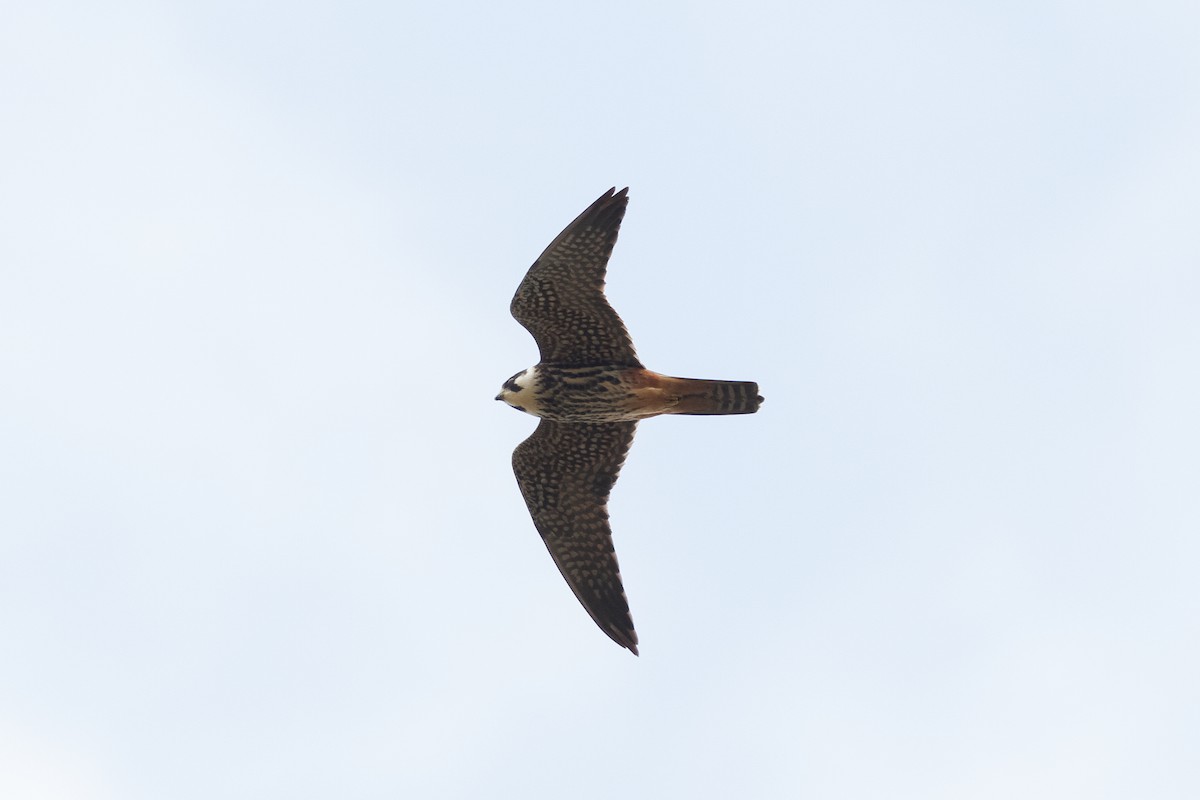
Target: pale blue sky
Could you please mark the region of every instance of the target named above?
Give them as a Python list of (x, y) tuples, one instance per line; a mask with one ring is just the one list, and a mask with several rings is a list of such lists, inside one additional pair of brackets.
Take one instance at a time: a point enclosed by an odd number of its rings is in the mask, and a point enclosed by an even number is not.
[[(481, 3), (6, 3), (0, 13), (0, 796), (19, 798), (730, 798), (1194, 798), (1200, 795), (1200, 490), (1200, 8), (1192, 3)], [(502, 380), (537, 360), (533, 341), (506, 311), (527, 265), (568, 221), (611, 185), (630, 186), (631, 204), (609, 273), (609, 291), (649, 367), (675, 375), (757, 380), (768, 402), (756, 417), (654, 419), (643, 425), (610, 503), (618, 552), (642, 646), (636, 659), (599, 633), (561, 579), (534, 531), (509, 470), (509, 454), (536, 422), (492, 400)]]

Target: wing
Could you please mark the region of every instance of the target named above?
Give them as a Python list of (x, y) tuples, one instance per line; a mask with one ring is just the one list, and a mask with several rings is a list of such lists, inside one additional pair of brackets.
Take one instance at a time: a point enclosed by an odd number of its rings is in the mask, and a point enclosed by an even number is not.
[(613, 544), (606, 503), (633, 438), (636, 422), (598, 424), (566, 423), (543, 419), (533, 434), (516, 448), (512, 456), (515, 475), (536, 527), (564, 578), (598, 626), (617, 643), (637, 654), (637, 638), (624, 592)]
[(606, 269), (628, 201), (626, 188), (617, 193), (611, 188), (564, 229), (533, 264), (515, 293), (510, 308), (512, 314), (534, 337), (539, 347), (541, 362), (577, 365), (604, 364), (608, 365), (641, 366), (626, 328), (606, 299), (603, 292)]

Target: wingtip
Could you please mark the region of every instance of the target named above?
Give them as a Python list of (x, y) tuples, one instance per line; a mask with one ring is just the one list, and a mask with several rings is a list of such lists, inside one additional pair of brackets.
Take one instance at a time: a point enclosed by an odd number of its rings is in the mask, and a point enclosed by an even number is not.
[(600, 625), (601, 629), (618, 645), (631, 651), (635, 656), (639, 656), (638, 645), (638, 638), (636, 633), (631, 624), (627, 627), (609, 623), (609, 625)]
[(629, 187), (627, 186), (619, 190), (613, 186), (601, 195), (597, 202), (604, 201), (618, 201), (627, 200), (628, 197)]
[(631, 628), (626, 631), (620, 631), (619, 636), (611, 636), (618, 644), (627, 649), (635, 656), (639, 656), (638, 645), (638, 640), (636, 632)]

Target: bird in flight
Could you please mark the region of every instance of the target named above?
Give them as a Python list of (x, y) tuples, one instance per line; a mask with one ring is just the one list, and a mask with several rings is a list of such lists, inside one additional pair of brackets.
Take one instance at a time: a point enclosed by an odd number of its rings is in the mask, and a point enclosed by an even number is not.
[(516, 409), (542, 418), (534, 433), (514, 450), (512, 461), (516, 478), (535, 526), (564, 578), (593, 620), (611, 639), (636, 654), (638, 641), (619, 572), (607, 510), (608, 498), (632, 441), (637, 421), (662, 414), (715, 415), (756, 413), (763, 400), (755, 382), (686, 379), (666, 376), (646, 369), (636, 355), (628, 330), (604, 296), (605, 271), (628, 203), (627, 188), (617, 192), (613, 188), (601, 196), (561, 232), (530, 267), (509, 307), (514, 318), (532, 334), (540, 350), (539, 364), (509, 377), (496, 397)]

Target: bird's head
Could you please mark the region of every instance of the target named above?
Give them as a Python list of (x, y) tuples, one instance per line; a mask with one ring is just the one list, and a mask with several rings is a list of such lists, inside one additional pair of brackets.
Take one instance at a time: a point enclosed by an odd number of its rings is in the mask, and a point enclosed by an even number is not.
[(515, 409), (536, 415), (537, 404), (534, 392), (535, 388), (536, 368), (529, 368), (514, 375), (505, 381), (500, 392), (495, 399), (503, 401)]

